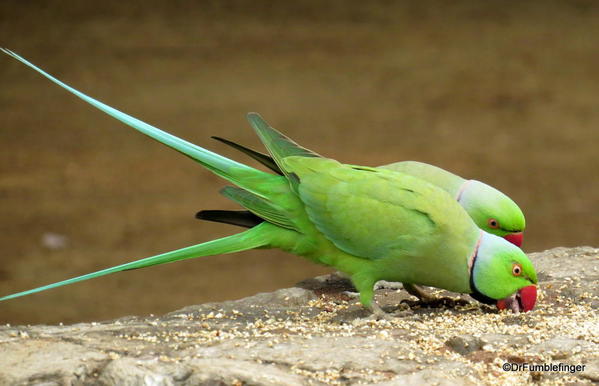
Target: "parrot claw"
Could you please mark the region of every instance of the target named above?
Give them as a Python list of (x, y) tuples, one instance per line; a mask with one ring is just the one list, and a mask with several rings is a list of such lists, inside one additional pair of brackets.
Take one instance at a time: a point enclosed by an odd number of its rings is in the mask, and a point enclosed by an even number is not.
[(403, 283), (403, 286), (406, 291), (411, 295), (417, 297), (421, 302), (426, 303), (432, 303), (438, 300), (437, 299), (437, 298), (426, 293), (423, 288), (417, 285), (408, 283)]
[(432, 308), (463, 306), (470, 304), (467, 300), (461, 299), (456, 299), (448, 297), (436, 297), (429, 294), (423, 290), (423, 288), (417, 285), (407, 283), (403, 283), (404, 289), (410, 294), (418, 298), (418, 301), (414, 301), (406, 299), (401, 301), (401, 303), (405, 303), (411, 308), (417, 306), (419, 307)]
[(359, 292), (347, 291), (343, 291), (342, 294), (347, 296), (351, 299), (354, 299), (359, 298), (360, 295)]
[(466, 306), (472, 303), (468, 301), (460, 298), (440, 297), (442, 298), (432, 298), (432, 300), (421, 300), (415, 301), (406, 299), (401, 301), (402, 304), (405, 304), (412, 308), (416, 307), (421, 308), (454, 308), (457, 306)]

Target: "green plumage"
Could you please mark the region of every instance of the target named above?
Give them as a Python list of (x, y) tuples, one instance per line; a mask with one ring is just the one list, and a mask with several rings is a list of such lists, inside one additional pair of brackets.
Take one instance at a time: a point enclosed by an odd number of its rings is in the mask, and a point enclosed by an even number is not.
[[(334, 267), (348, 274), (358, 290), (363, 304), (371, 308), (374, 283), (379, 280), (399, 281), (407, 283), (429, 285), (463, 293), (479, 290), (471, 284), (471, 263), (483, 238), (479, 229), (454, 198), (442, 189), (421, 179), (397, 171), (347, 165), (325, 158), (300, 146), (269, 126), (259, 115), (250, 112), (248, 119), (283, 175), (266, 173), (231, 160), (171, 135), (102, 103), (70, 87), (10, 51), (2, 50), (68, 91), (120, 121), (184, 154), (235, 185), (222, 189), (223, 194), (263, 220), (260, 224), (238, 234), (129, 263), (35, 289), (0, 298), (4, 300), (112, 273), (196, 257), (235, 252), (255, 248), (278, 248), (307, 258), (317, 263)], [(503, 239), (492, 239), (484, 244), (487, 251), (481, 260), (496, 259), (521, 261), (528, 281), (502, 279), (492, 285), (494, 295), (507, 296), (525, 284), (536, 280), (532, 266), (516, 247), (502, 245)], [(493, 272), (483, 272), (489, 277)]]
[(378, 167), (418, 177), (439, 187), (446, 191), (453, 197), (457, 197), (460, 188), (466, 181), (464, 178), (449, 172), (436, 166), (420, 162), (412, 161), (403, 161), (380, 166)]
[[(412, 161), (404, 161), (381, 166), (381, 168), (415, 176), (439, 187), (446, 191), (459, 202), (481, 230), (503, 237), (507, 235), (524, 231), (525, 225), (524, 215), (516, 203), (507, 196), (498, 190), (481, 182), (473, 180), (468, 180), (435, 166), (420, 162)], [(490, 220), (496, 220), (497, 227), (490, 226)]]

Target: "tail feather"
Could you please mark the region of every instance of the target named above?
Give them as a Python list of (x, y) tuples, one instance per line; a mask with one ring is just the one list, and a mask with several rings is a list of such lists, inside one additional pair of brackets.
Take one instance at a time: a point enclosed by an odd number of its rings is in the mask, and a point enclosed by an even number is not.
[(251, 228), (263, 222), (265, 220), (246, 210), (241, 211), (225, 210), (201, 210), (196, 215), (197, 219), (229, 224), (247, 228)]
[(1, 297), (0, 301), (3, 301), (39, 292), (90, 279), (122, 271), (144, 268), (150, 266), (168, 263), (192, 258), (231, 253), (267, 246), (270, 242), (271, 236), (258, 225), (258, 226), (237, 234), (169, 252), (127, 263), (84, 275), (25, 291)]
[[(272, 187), (281, 182), (281, 177), (255, 169), (217, 154), (172, 135), (90, 97), (55, 78), (10, 50), (0, 48), (1, 51), (28, 66), (59, 86), (100, 110), (140, 132), (176, 150), (198, 162), (208, 169), (239, 187), (226, 190), (228, 197), (238, 202), (254, 213), (281, 227), (276, 227), (268, 222), (257, 223), (259, 219), (242, 214), (238, 215), (205, 213), (199, 217), (214, 220), (242, 220), (241, 226), (254, 226), (244, 232), (234, 235), (131, 262), (33, 289), (2, 297), (0, 301), (11, 299), (86, 280), (122, 271), (142, 268), (191, 258), (236, 252), (256, 248), (269, 246), (274, 237), (272, 230), (295, 229), (295, 225), (287, 218), (285, 210), (266, 197), (272, 196)], [(319, 156), (304, 149), (270, 127), (256, 114), (249, 114), (250, 121), (279, 165), (278, 157), (292, 155)]]
[(240, 151), (254, 159), (270, 169), (279, 175), (283, 175), (283, 173), (277, 165), (271, 156), (262, 153), (221, 137), (216, 136), (212, 136), (212, 138), (236, 149)]
[(17, 54), (5, 48), (0, 48), (1, 51), (21, 62), (39, 73), (48, 79), (86, 102), (107, 114), (155, 140), (168, 146), (193, 159), (216, 174), (239, 186), (256, 194), (261, 196), (265, 193), (256, 188), (255, 182), (250, 181), (246, 183), (243, 177), (254, 176), (263, 174), (267, 175), (269, 174), (232, 160), (215, 153), (170, 134), (105, 104), (75, 89), (59, 80), (36, 66)]
[(273, 202), (267, 199), (262, 198), (240, 188), (230, 186), (221, 189), (221, 194), (244, 207), (261, 218), (265, 219), (265, 220), (281, 227), (298, 231), (299, 230), (292, 220), (290, 216), (286, 213), (285, 209)]

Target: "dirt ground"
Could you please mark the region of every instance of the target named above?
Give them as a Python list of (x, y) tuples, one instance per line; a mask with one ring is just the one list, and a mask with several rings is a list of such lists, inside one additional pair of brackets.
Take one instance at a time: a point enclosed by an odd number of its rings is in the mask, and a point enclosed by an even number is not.
[[(599, 245), (599, 163), (597, 153), (599, 134), (599, 3), (592, 1), (451, 1), (364, 2), (330, 1), (269, 2), (261, 1), (155, 2), (4, 1), (0, 3), (0, 42), (83, 92), (192, 142), (253, 165), (247, 158), (210, 139), (214, 134), (259, 148), (259, 142), (243, 116), (248, 111), (259, 111), (271, 124), (310, 149), (344, 162), (375, 165), (410, 159), (432, 163), (467, 177), (482, 180), (509, 194), (524, 209), (527, 219), (524, 250), (531, 252), (556, 246)], [(97, 111), (7, 56), (0, 55), (0, 294), (8, 294), (236, 232), (231, 226), (200, 222), (193, 217), (197, 210), (237, 207), (217, 194), (224, 182), (181, 155), (150, 140)], [(305, 278), (330, 270), (278, 251), (255, 251), (188, 261), (108, 276), (0, 304), (0, 323), (49, 323), (99, 320), (134, 314), (159, 314), (191, 304), (235, 298), (292, 285)]]

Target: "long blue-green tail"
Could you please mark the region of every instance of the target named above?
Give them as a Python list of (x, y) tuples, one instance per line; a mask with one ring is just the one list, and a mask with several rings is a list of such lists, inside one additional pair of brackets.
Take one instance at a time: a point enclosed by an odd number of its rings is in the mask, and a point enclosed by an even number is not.
[(0, 48), (1, 51), (23, 63), (56, 84), (109, 115), (142, 133), (176, 150), (200, 163), (216, 174), (249, 191), (263, 197), (268, 192), (263, 192), (252, 177), (268, 176), (269, 174), (229, 159), (163, 131), (142, 121), (105, 104), (75, 89), (52, 76), (17, 54), (5, 48)]
[(0, 297), (0, 301), (11, 299), (90, 279), (122, 271), (136, 269), (188, 259), (223, 254), (238, 252), (255, 248), (268, 246), (273, 232), (263, 227), (273, 227), (269, 224), (263, 223), (245, 231), (237, 234), (165, 253), (131, 262), (98, 271), (40, 287), (2, 297)]
[[(95, 107), (146, 135), (174, 149), (195, 160), (216, 174), (226, 179), (254, 195), (252, 208), (259, 213), (265, 211), (273, 218), (277, 219), (277, 213), (270, 213), (278, 208), (268, 204), (268, 199), (270, 184), (263, 183), (279, 177), (258, 170), (224, 157), (172, 135), (113, 108), (86, 95), (55, 78), (13, 52), (0, 47), (1, 51), (25, 64), (53, 82)], [(264, 222), (242, 233), (169, 252), (113, 267), (78, 277), (0, 298), (0, 301), (6, 300), (121, 271), (135, 269), (187, 259), (198, 257), (229, 253), (267, 246), (276, 233), (275, 229), (281, 229), (269, 223)]]

